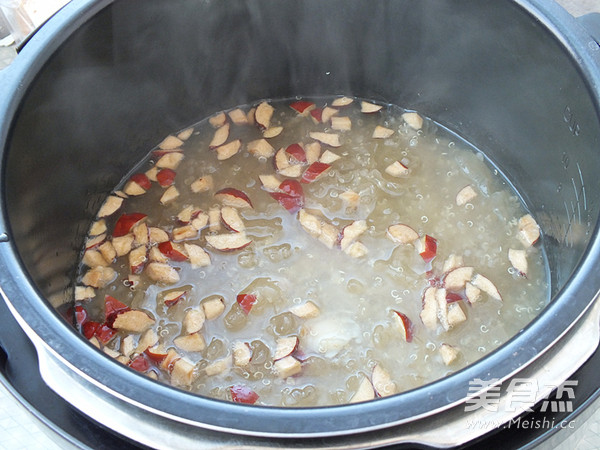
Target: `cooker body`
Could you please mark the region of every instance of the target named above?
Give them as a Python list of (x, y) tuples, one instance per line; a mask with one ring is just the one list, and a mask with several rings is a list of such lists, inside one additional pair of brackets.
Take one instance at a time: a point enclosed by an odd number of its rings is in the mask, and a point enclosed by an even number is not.
[[(422, 416), (461, 401), (466, 395), (469, 380), (487, 374), (504, 378), (523, 367), (557, 341), (591, 305), (600, 285), (600, 275), (593, 270), (598, 261), (598, 202), (600, 198), (600, 121), (599, 116), (600, 52), (566, 14), (539, 1), (477, 0), (443, 1), (438, 0), (410, 1), (311, 0), (295, 1), (128, 0), (92, 2), (75, 0), (27, 44), (14, 65), (10, 96), (0, 104), (6, 116), (2, 128), (2, 237), (0, 257), (3, 291), (20, 323), (38, 338), (41, 345), (75, 371), (109, 391), (162, 414), (181, 416), (183, 422), (206, 424), (210, 428), (237, 428), (243, 415), (242, 432), (276, 434), (287, 431), (295, 435), (337, 433), (376, 428)], [(430, 386), (369, 404), (298, 411), (242, 407), (199, 398), (143, 378), (103, 356), (83, 340), (54, 310), (70, 303), (77, 259), (87, 230), (106, 194), (162, 137), (218, 111), (258, 100), (336, 94), (359, 96), (414, 109), (462, 136), (483, 152), (517, 189), (541, 226), (551, 274), (552, 298), (541, 316), (506, 345), (478, 363)]]

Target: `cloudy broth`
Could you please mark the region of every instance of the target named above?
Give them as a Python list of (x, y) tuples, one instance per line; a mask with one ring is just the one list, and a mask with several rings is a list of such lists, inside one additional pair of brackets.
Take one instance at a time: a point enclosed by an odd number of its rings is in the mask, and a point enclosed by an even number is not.
[(515, 335), (540, 312), (549, 299), (548, 270), (539, 231), (517, 193), (481, 153), (435, 123), (395, 106), (340, 97), (259, 102), (219, 113), (165, 139), (111, 193), (90, 230), (76, 289), (76, 322), (88, 339), (119, 361), (151, 377), (201, 395), (247, 403), (277, 406), (317, 406), (362, 401), (405, 391), (441, 378), (476, 361)]

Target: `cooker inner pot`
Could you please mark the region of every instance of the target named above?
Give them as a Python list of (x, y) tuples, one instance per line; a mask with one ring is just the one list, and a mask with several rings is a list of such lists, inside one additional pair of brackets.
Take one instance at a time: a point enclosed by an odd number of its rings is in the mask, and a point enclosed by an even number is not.
[(415, 109), (456, 132), (484, 152), (514, 184), (542, 228), (551, 271), (553, 302), (582, 259), (597, 223), (600, 161), (595, 155), (600, 137), (598, 114), (584, 75), (559, 40), (514, 1), (383, 1), (375, 3), (355, 0), (286, 2), (274, 1), (195, 1), (125, 0), (109, 5), (76, 30), (36, 73), (29, 73), (31, 84), (15, 118), (5, 154), (4, 193), (11, 238), (31, 281), (54, 308), (70, 301), (76, 261), (89, 225), (105, 195), (138, 160), (164, 136), (217, 111), (260, 99), (345, 94), (373, 99)]

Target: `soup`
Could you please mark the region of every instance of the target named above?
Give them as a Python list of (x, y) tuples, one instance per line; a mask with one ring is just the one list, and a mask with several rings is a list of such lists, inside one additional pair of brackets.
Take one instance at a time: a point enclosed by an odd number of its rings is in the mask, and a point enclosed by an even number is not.
[(113, 358), (148, 376), (198, 394), (231, 401), (274, 406), (318, 406), (364, 401), (405, 391), (433, 381), (469, 365), (507, 341), (537, 315), (549, 299), (548, 269), (537, 223), (508, 182), (481, 153), (433, 121), (399, 107), (350, 97), (261, 101), (218, 113), (164, 139), (107, 197), (89, 231), (79, 270), (74, 321), (87, 338)]

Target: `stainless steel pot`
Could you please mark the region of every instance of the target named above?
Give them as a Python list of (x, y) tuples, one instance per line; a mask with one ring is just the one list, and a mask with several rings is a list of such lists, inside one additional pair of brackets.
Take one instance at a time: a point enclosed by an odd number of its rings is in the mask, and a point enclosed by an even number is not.
[[(42, 375), (52, 388), (94, 419), (148, 446), (190, 448), (200, 439), (218, 446), (234, 434), (257, 446), (297, 444), (303, 446), (361, 446), (402, 441), (428, 441), (414, 432), (428, 426), (431, 444), (442, 445), (472, 439), (472, 433), (458, 437), (436, 431), (452, 412), (463, 413), (471, 379), (506, 379), (529, 369), (550, 357), (570, 359), (551, 375), (558, 385), (598, 346), (597, 311), (592, 309), (600, 286), (598, 221), (600, 188), (600, 47), (578, 23), (558, 6), (541, 0), (378, 1), (344, 0), (263, 1), (161, 0), (74, 0), (37, 32), (1, 79), (9, 94), (1, 98), (2, 208), (0, 215), (0, 283), (7, 305), (37, 347)], [(516, 186), (542, 227), (551, 270), (552, 300), (540, 316), (505, 345), (472, 366), (432, 384), (392, 397), (357, 405), (302, 409), (252, 407), (207, 399), (155, 383), (110, 360), (86, 342), (55, 310), (70, 301), (76, 259), (86, 230), (105, 194), (161, 137), (220, 109), (260, 99), (336, 93), (372, 98), (416, 109), (458, 133), (485, 152)]]

